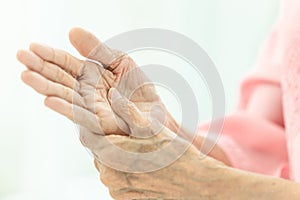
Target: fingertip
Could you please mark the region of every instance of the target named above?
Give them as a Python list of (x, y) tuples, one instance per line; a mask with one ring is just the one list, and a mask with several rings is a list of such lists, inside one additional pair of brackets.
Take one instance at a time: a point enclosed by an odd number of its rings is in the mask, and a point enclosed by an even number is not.
[(21, 63), (24, 57), (24, 55), (28, 52), (25, 50), (21, 49), (19, 50), (18, 50), (16, 54), (16, 57)]
[(72, 44), (74, 43), (78, 43), (83, 35), (87, 33), (87, 31), (82, 28), (78, 27), (76, 27), (72, 28), (69, 32), (69, 38)]
[[(36, 76), (35, 76), (34, 72), (33, 72), (30, 70), (25, 70), (27, 71), (23, 71), (21, 74), (21, 80), (26, 84), (31, 87), (33, 87), (33, 85), (39, 85), (40, 88), (41, 86), (41, 84), (36, 82), (38, 81)], [(35, 87), (34, 89), (36, 89)]]
[(39, 46), (39, 44), (34, 42), (29, 45), (29, 49), (33, 51), (34, 50)]
[(74, 27), (70, 29), (69, 34), (71, 35), (75, 33), (81, 32), (85, 32), (86, 30), (80, 27)]
[(47, 86), (47, 81), (46, 83), (45, 79), (35, 72), (30, 70), (25, 70), (27, 71), (22, 72), (21, 77), (22, 81), (29, 86), (40, 93), (40, 91), (44, 91)]
[(71, 29), (69, 33), (69, 39), (71, 43), (78, 51), (81, 55), (85, 57), (89, 57), (91, 53), (95, 48), (99, 46), (100, 42), (98, 39), (96, 39), (98, 38), (88, 31), (78, 27)]
[(44, 105), (49, 108), (52, 109), (53, 109), (53, 99), (56, 97), (47, 96), (44, 100)]
[(35, 70), (36, 70), (37, 67), (39, 63), (39, 57), (31, 51), (27, 50), (19, 50), (17, 53), (17, 59), (28, 68)]
[(51, 96), (47, 96), (44, 100), (44, 105), (50, 109), (64, 116), (73, 121), (72, 108), (71, 104), (62, 99), (58, 98), (60, 97)]
[(28, 70), (24, 71), (21, 73), (21, 80), (26, 83), (27, 83), (30, 75), (30, 71)]
[(44, 100), (44, 105), (47, 107), (49, 107), (49, 97), (46, 97)]
[(44, 100), (44, 105), (49, 108), (56, 111), (59, 106), (59, 99), (57, 97), (51, 96), (47, 96)]
[(31, 51), (37, 53), (35, 52), (40, 52), (41, 50), (51, 48), (51, 47), (45, 44), (43, 44), (34, 42), (30, 44), (29, 48)]
[(44, 105), (51, 110), (56, 111), (54, 112), (59, 112), (56, 110), (58, 110), (57, 106), (58, 108), (57, 104), (56, 106), (57, 102), (55, 102), (55, 97), (47, 96), (44, 100)]

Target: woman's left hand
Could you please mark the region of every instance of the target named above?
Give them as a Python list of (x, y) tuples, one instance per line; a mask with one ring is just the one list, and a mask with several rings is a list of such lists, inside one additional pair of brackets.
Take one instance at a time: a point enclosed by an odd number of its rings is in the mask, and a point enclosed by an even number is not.
[[(102, 145), (98, 144), (92, 151), (96, 157), (95, 164), (100, 173), (101, 180), (108, 188), (111, 194), (114, 199), (211, 199), (210, 197), (216, 197), (214, 199), (223, 199), (228, 188), (224, 187), (228, 184), (230, 178), (227, 172), (228, 168), (223, 163), (202, 155), (194, 146), (179, 138), (169, 129), (154, 122), (147, 114), (142, 112), (131, 102), (124, 97), (115, 89), (111, 89), (109, 93), (112, 110), (127, 123), (131, 130), (134, 136), (121, 136), (117, 135), (101, 136), (109, 141), (113, 145)], [(186, 151), (171, 163), (154, 171), (146, 172), (149, 169), (153, 169), (183, 149), (183, 147), (187, 147)], [(114, 151), (116, 146), (125, 151), (130, 152), (136, 155), (136, 159), (123, 158)], [(105, 165), (102, 161), (106, 162), (119, 162), (119, 167), (124, 169), (124, 165), (127, 165), (127, 173), (115, 167), (113, 168)], [(162, 149), (167, 149), (152, 159), (143, 159), (143, 154), (152, 153)], [(145, 168), (145, 172), (141, 171)]]

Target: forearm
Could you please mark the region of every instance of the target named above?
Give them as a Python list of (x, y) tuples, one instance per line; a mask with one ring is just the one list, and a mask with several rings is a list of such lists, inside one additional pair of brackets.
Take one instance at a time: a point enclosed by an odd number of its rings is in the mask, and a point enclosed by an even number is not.
[[(221, 171), (225, 175), (221, 180), (227, 179), (226, 176), (231, 177), (227, 180), (225, 185), (218, 185), (221, 187), (219, 189), (221, 194), (228, 195), (226, 194), (233, 195), (223, 199), (249, 199), (266, 200), (273, 199), (271, 200), (294, 199), (300, 199), (300, 184), (290, 181), (284, 179), (276, 178), (259, 174), (252, 173), (245, 171), (240, 170), (230, 167), (231, 163), (221, 148), (216, 144), (207, 155), (208, 156), (222, 162), (227, 165)], [(199, 134), (195, 136), (193, 142), (194, 146), (199, 150), (203, 147), (204, 138)], [(183, 138), (190, 139), (194, 136), (186, 130), (181, 132)], [(222, 191), (222, 188), (225, 188), (225, 191)], [(206, 142), (210, 142), (208, 138)], [(213, 146), (213, 144), (206, 146)], [(197, 170), (195, 167), (195, 171)]]
[[(189, 191), (192, 193), (186, 195), (195, 199), (203, 199), (222, 200), (226, 199), (237, 200), (245, 200), (243, 199), (252, 200), (284, 200), (282, 199), (296, 200), (300, 199), (300, 184), (295, 182), (263, 175), (243, 171), (219, 164), (207, 165), (201, 160), (193, 159), (189, 162), (185, 164), (189, 167), (186, 169), (182, 169), (182, 180), (187, 180), (185, 186), (192, 186), (195, 190)], [(184, 174), (190, 174), (186, 178)], [(204, 173), (203, 167), (206, 168)], [(206, 162), (210, 164), (214, 162)], [(193, 173), (186, 173), (188, 172), (195, 172)]]
[(279, 200), (286, 199), (293, 200), (300, 199), (300, 184), (283, 179), (275, 178), (263, 175), (251, 173), (231, 168), (226, 169), (230, 175), (231, 179), (228, 183), (228, 186), (232, 189), (232, 193), (231, 197), (226, 199), (232, 199), (236, 200), (243, 199), (268, 200), (270, 199), (275, 200)]

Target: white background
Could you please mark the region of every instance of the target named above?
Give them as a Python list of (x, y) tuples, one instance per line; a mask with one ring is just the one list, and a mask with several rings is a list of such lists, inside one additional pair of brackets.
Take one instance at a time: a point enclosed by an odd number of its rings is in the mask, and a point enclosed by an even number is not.
[[(237, 100), (239, 82), (255, 62), (259, 45), (267, 34), (278, 12), (279, 6), (279, 0), (131, 0), (72, 0), (65, 1), (59, 0), (0, 0), (0, 22), (1, 26), (0, 39), (0, 159), (0, 199), (10, 200), (21, 199), (55, 199), (59, 200), (72, 199), (110, 199), (107, 191), (98, 178), (98, 174), (93, 165), (93, 160), (79, 142), (73, 123), (44, 107), (43, 102), (43, 97), (37, 94), (20, 81), (20, 74), (24, 67), (16, 60), (15, 55), (18, 49), (27, 47), (32, 41), (45, 43), (54, 47), (64, 49), (77, 56), (79, 55), (71, 46), (67, 38), (69, 29), (75, 26), (79, 26), (88, 29), (104, 40), (122, 32), (138, 28), (151, 27), (168, 29), (182, 33), (195, 41), (205, 49), (214, 61), (223, 80), (227, 99), (227, 111), (233, 110)], [(174, 63), (174, 68), (180, 66), (180, 61), (176, 62), (170, 58), (145, 53), (137, 59), (144, 64), (156, 58), (155, 63)], [(172, 98), (164, 98), (175, 117), (180, 118), (180, 110)], [(201, 119), (209, 116), (210, 108), (204, 92), (203, 100), (200, 105), (202, 112)], [(202, 89), (195, 81), (192, 88), (200, 93)]]

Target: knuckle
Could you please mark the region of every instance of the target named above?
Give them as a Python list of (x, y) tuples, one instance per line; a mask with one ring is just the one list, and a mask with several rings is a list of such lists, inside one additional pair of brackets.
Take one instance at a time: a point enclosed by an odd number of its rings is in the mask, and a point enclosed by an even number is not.
[(63, 72), (60, 68), (56, 68), (55, 73), (55, 77), (56, 81), (62, 81), (64, 78), (64, 73)]
[(45, 86), (43, 90), (43, 92), (47, 93), (50, 92), (50, 84), (48, 81), (45, 85)]
[(42, 75), (43, 74), (46, 68), (45, 65), (46, 65), (46, 61), (42, 59), (40, 61), (41, 63), (41, 67), (39, 71)]
[(49, 55), (50, 60), (55, 61), (56, 59), (56, 53), (55, 49), (51, 47), (51, 52), (52, 52), (50, 57)]
[(70, 56), (68, 54), (64, 54), (64, 64), (62, 65), (67, 66), (71, 65), (70, 64)]
[(71, 96), (70, 92), (64, 87), (62, 90), (62, 96), (67, 99), (70, 100)]

